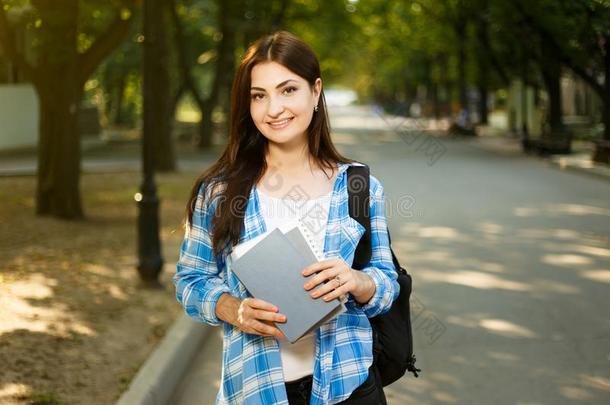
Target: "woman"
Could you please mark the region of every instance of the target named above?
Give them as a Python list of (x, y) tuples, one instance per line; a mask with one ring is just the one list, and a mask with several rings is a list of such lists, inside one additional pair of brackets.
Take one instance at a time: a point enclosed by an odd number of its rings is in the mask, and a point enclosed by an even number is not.
[[(236, 73), (232, 91), (232, 105), (229, 144), (220, 159), (198, 178), (188, 204), (187, 227), (174, 280), (178, 299), (189, 316), (201, 322), (224, 326), (222, 383), (217, 398), (219, 404), (374, 404), (386, 402), (372, 366), (372, 334), (368, 318), (387, 311), (398, 294), (398, 286), (390, 252), (385, 218), (383, 188), (376, 178), (370, 176), (372, 257), (368, 267), (359, 272), (350, 268), (356, 246), (365, 229), (348, 212), (346, 168), (356, 163), (341, 156), (332, 145), (323, 94), (318, 60), (309, 46), (289, 32), (278, 32), (260, 39), (247, 50)], [(231, 248), (294, 218), (311, 221), (314, 217), (323, 219), (314, 231), (327, 259), (303, 269), (304, 276), (315, 274), (302, 286), (316, 299), (330, 300), (347, 294), (346, 311), (291, 345), (275, 325), (287, 320), (273, 304), (251, 297), (231, 271)]]

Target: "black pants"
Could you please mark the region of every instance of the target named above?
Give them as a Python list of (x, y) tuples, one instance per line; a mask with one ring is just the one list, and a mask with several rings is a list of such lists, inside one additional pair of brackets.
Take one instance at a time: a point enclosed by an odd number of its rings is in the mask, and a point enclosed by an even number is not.
[[(376, 368), (371, 366), (368, 377), (363, 384), (354, 390), (348, 399), (339, 403), (343, 405), (386, 405), (386, 400), (382, 388), (381, 382)], [(298, 380), (287, 383), (286, 388), (288, 396), (289, 405), (309, 405), (311, 395), (312, 383), (312, 376), (307, 376)]]

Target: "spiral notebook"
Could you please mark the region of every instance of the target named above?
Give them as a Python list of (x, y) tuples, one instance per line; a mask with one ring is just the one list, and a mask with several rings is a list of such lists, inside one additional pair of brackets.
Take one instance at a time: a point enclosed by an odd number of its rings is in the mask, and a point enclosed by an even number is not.
[(277, 228), (241, 245), (236, 246), (232, 255), (232, 270), (252, 296), (270, 302), (278, 307), (280, 313), (285, 314), (288, 322), (276, 324), (292, 344), (309, 332), (317, 328), (337, 315), (345, 311), (345, 307), (342, 301), (338, 299), (327, 302), (319, 298), (313, 300), (303, 286), (307, 279), (300, 273), (307, 266), (324, 258), (307, 229), (300, 222), (291, 227)]

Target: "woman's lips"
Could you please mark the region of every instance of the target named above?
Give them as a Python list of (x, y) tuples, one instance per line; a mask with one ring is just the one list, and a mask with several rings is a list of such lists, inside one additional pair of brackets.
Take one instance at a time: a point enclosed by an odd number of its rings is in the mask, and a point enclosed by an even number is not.
[(282, 129), (288, 126), (291, 121), (292, 121), (294, 117), (290, 117), (290, 118), (284, 120), (278, 121), (274, 123), (268, 122), (268, 125), (273, 129), (277, 130)]

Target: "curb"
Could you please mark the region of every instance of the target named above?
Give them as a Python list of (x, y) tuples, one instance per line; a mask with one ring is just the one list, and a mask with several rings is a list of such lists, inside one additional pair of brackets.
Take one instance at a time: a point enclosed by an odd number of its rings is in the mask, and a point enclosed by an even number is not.
[(535, 156), (548, 163), (552, 167), (577, 174), (582, 174), (606, 181), (610, 180), (610, 166), (607, 167), (604, 165), (592, 162), (589, 157), (589, 153), (574, 153), (570, 155), (552, 155), (544, 157), (540, 157), (535, 155), (529, 155), (523, 152), (518, 145), (518, 141), (513, 138), (497, 138), (487, 142), (481, 140), (481, 136), (472, 143), (483, 149), (497, 153), (508, 154), (518, 156)]
[(610, 167), (605, 167), (601, 165), (597, 164), (585, 165), (572, 162), (567, 158), (560, 156), (552, 156), (549, 160), (551, 164), (557, 167), (563, 171), (569, 171), (575, 173), (580, 173), (600, 179), (606, 180), (610, 180)]
[(212, 328), (207, 325), (197, 323), (183, 313), (174, 323), (166, 335), (141, 367), (127, 389), (117, 401), (115, 405), (163, 405), (167, 404), (182, 377), (188, 369), (193, 358)]

